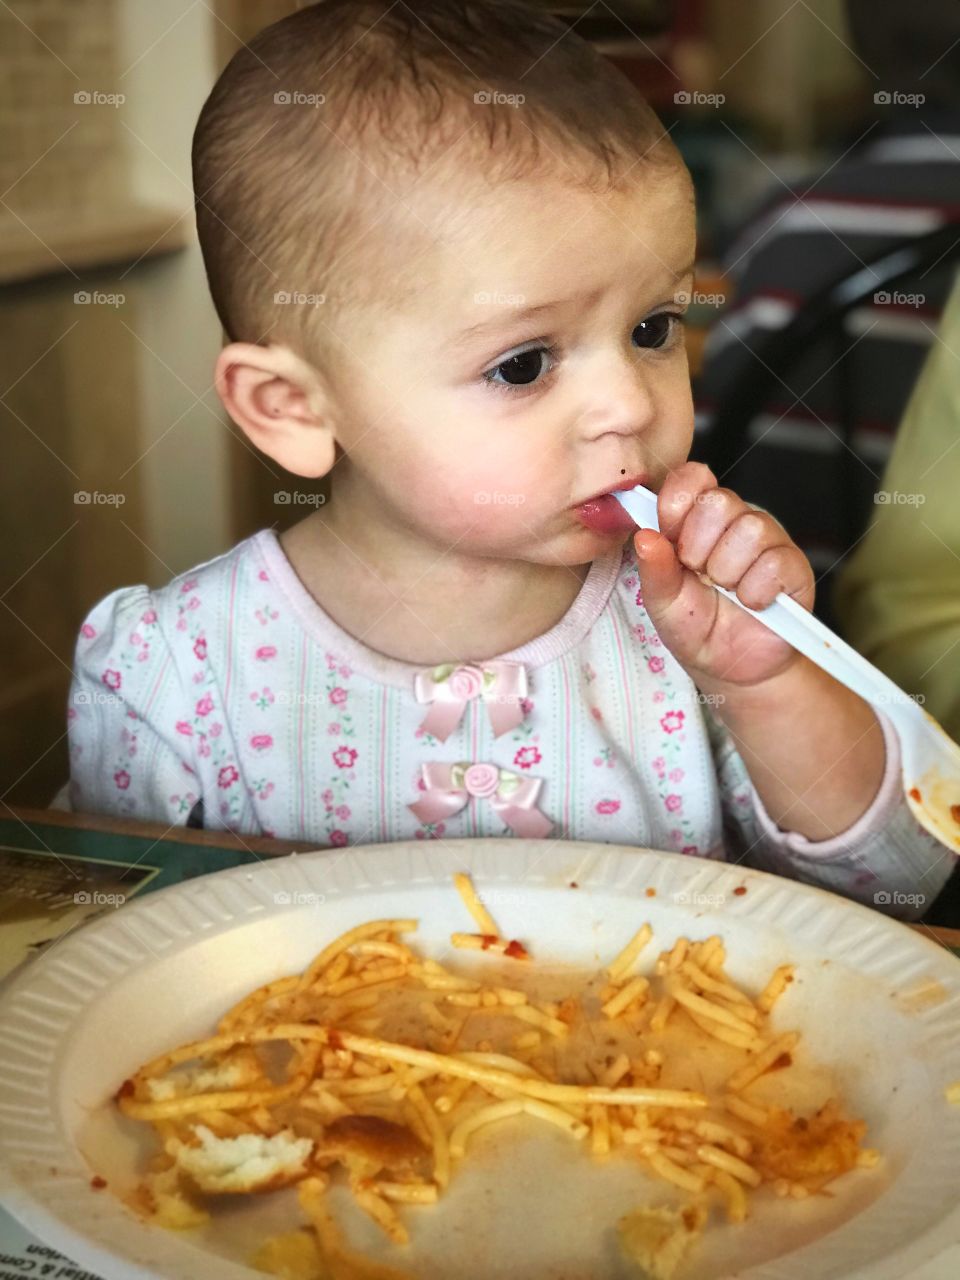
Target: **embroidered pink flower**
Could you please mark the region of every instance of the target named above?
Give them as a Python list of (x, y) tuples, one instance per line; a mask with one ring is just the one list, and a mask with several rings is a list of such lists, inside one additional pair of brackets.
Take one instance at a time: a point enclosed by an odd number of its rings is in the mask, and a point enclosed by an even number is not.
[(196, 588), (197, 584), (197, 579), (187, 579), (181, 586), (181, 594), (188, 594)]
[(465, 788), (471, 796), (482, 798), (490, 797), (496, 793), (499, 788), (499, 768), (487, 763), (473, 763), (465, 770), (463, 782)]
[(669, 774), (669, 779), (675, 783), (679, 783), (684, 778), (684, 770), (678, 767), (671, 770)]
[(670, 710), (660, 719), (660, 725), (666, 733), (671, 734), (682, 729), (685, 717), (685, 712), (677, 710)]
[(345, 804), (338, 805), (335, 810), (336, 816), (342, 820), (348, 820), (351, 815), (351, 810), (349, 806)]
[(638, 589), (636, 593), (635, 600), (636, 605), (642, 607), (643, 605), (643, 596), (642, 589)]
[(186, 721), (178, 721), (176, 724), (176, 731), (184, 736), (192, 736), (194, 731), (192, 725)]
[(142, 636), (137, 632), (135, 631), (130, 634), (130, 641), (132, 645), (137, 646), (141, 645), (143, 642)]
[(193, 647), (193, 651), (197, 659), (202, 661), (206, 659), (207, 655), (207, 641), (205, 637), (201, 636), (195, 640)]
[(346, 665), (341, 665), (338, 669), (340, 676), (345, 679), (349, 679), (352, 673), (351, 668)]
[(357, 750), (346, 745), (341, 745), (332, 754), (333, 762), (341, 769), (352, 767), (356, 759), (358, 754)]
[(143, 613), (141, 620), (144, 624), (149, 625), (155, 624), (157, 620), (157, 614), (155, 610), (149, 609)]
[(332, 704), (337, 706), (341, 706), (346, 703), (348, 696), (348, 691), (338, 685), (329, 692), (329, 699)]
[(269, 577), (266, 570), (260, 569), (258, 576), (259, 580), (265, 582), (269, 581)]
[(664, 659), (657, 655), (648, 658), (647, 663), (649, 669), (652, 673), (657, 674), (663, 672), (665, 665)]
[(652, 762), (652, 766), (657, 772), (662, 774), (665, 770), (666, 764), (664, 757), (657, 757)]
[(530, 745), (518, 749), (514, 757), (513, 763), (524, 769), (527, 769), (541, 761), (542, 757), (539, 749), (535, 746)]
[(269, 749), (273, 744), (273, 737), (269, 734), (256, 734), (251, 736), (250, 741), (250, 745), (254, 750), (261, 751)]
[(216, 721), (215, 723), (211, 724), (208, 730), (209, 737), (216, 738), (221, 734), (223, 725)]
[(665, 805), (668, 812), (679, 812), (682, 808), (682, 798), (679, 794), (671, 793), (666, 796), (664, 800)]
[(456, 668), (449, 676), (449, 687), (452, 694), (458, 699), (466, 701), (476, 697), (481, 691), (484, 683), (482, 670), (475, 665), (465, 664)]
[(339, 735), (341, 732), (341, 725), (337, 722), (330, 722), (327, 727), (328, 734), (335, 736)]
[(615, 799), (604, 799), (596, 803), (595, 808), (597, 813), (603, 815), (607, 815), (615, 813), (620, 809), (620, 801)]
[(131, 781), (130, 774), (125, 770), (121, 769), (114, 773), (114, 780), (118, 789), (124, 790), (128, 789)]
[(349, 840), (346, 833), (339, 829), (335, 829), (330, 834), (330, 841), (332, 845), (340, 847), (345, 846)]
[(325, 804), (332, 804), (334, 797), (332, 789), (327, 788), (321, 794), (321, 798)]
[(236, 767), (232, 765), (228, 765), (221, 768), (218, 773), (218, 786), (222, 789), (227, 789), (235, 782), (239, 779), (239, 773)]
[(213, 710), (214, 704), (211, 695), (207, 694), (197, 701), (195, 708), (196, 714), (200, 716), (206, 716)]
[(260, 661), (267, 661), (276, 657), (277, 653), (276, 647), (271, 645), (264, 645), (257, 648), (255, 652), (255, 658)]
[(102, 676), (102, 682), (109, 688), (115, 691), (120, 689), (122, 682), (121, 672), (111, 669), (106, 669)]
[(95, 628), (90, 623), (84, 623), (81, 628), (81, 633), (84, 638), (91, 639), (95, 637), (97, 633)]
[(530, 715), (534, 708), (534, 702), (528, 698), (524, 697), (520, 701), (521, 710), (524, 716)]

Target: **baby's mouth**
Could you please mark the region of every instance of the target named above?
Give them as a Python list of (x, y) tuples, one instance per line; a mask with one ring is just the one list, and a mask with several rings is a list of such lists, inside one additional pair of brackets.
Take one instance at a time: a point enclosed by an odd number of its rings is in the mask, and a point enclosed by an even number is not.
[(636, 523), (612, 494), (608, 493), (589, 500), (574, 508), (577, 517), (583, 525), (599, 533), (613, 535), (624, 535), (637, 529)]
[(603, 534), (624, 536), (638, 528), (637, 524), (613, 495), (614, 490), (627, 489), (646, 482), (646, 478), (640, 475), (626, 476), (609, 490), (594, 496), (572, 508), (575, 515), (584, 526)]

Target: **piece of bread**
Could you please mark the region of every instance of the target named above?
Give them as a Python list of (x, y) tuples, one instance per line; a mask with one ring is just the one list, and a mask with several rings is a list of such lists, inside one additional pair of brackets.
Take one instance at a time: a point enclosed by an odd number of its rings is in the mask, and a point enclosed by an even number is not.
[(394, 1172), (409, 1169), (425, 1156), (426, 1150), (417, 1137), (406, 1127), (380, 1117), (371, 1115), (352, 1115), (339, 1117), (326, 1127), (322, 1140), (318, 1142), (315, 1154), (316, 1163), (320, 1166), (338, 1162), (344, 1164), (352, 1178), (373, 1177), (384, 1168)]
[(184, 1142), (174, 1138), (166, 1144), (166, 1151), (175, 1158), (177, 1171), (199, 1189), (208, 1193), (242, 1193), (270, 1191), (297, 1181), (305, 1176), (314, 1144), (309, 1138), (298, 1138), (288, 1129), (271, 1137), (252, 1133), (230, 1138), (220, 1138), (204, 1125), (193, 1126), (194, 1142)]
[(702, 1205), (690, 1205), (680, 1210), (664, 1207), (644, 1207), (633, 1211), (620, 1220), (618, 1227), (621, 1248), (625, 1256), (640, 1268), (641, 1274), (653, 1280), (671, 1280), (694, 1241), (699, 1237), (708, 1214)]

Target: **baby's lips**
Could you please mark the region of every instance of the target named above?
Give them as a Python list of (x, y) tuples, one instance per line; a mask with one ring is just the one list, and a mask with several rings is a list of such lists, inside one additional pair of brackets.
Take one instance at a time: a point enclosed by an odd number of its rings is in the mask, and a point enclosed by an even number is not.
[(576, 515), (583, 525), (599, 533), (611, 535), (617, 534), (623, 536), (637, 529), (636, 523), (612, 494), (606, 494), (581, 504), (575, 508)]

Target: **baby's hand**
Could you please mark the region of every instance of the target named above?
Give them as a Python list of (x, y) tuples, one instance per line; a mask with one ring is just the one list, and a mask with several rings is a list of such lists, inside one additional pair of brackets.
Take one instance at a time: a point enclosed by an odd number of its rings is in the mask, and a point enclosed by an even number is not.
[(814, 598), (814, 577), (808, 560), (772, 516), (756, 511), (730, 490), (722, 489), (707, 466), (689, 462), (667, 476), (658, 497), (661, 534), (645, 529), (635, 535), (644, 604), (662, 640), (699, 686), (713, 690), (724, 684), (755, 685), (783, 672), (799, 656), (795, 650), (700, 579), (701, 574), (720, 585), (735, 591), (741, 602), (757, 610), (771, 603), (782, 590), (810, 609)]

